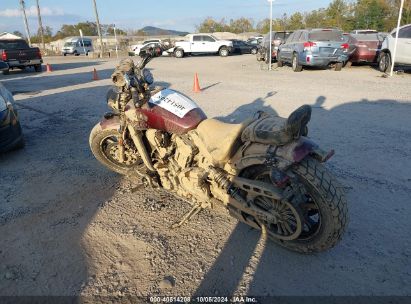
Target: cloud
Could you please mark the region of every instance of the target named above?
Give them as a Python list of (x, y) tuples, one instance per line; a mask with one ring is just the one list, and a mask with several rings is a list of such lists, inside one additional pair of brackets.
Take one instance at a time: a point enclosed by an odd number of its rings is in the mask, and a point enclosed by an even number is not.
[[(64, 11), (63, 10), (59, 8), (41, 7), (41, 15), (44, 16), (61, 16), (65, 15)], [(3, 10), (0, 10), (0, 17), (19, 17), (23, 14), (22, 13), (20, 9), (7, 9)], [(36, 6), (32, 6), (28, 8), (26, 8), (26, 15), (29, 17), (37, 17), (37, 10)]]

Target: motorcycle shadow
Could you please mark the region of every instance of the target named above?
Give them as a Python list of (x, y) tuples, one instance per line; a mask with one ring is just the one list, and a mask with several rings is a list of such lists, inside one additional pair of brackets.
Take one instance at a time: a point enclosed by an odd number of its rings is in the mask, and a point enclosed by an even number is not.
[(249, 103), (241, 106), (237, 108), (231, 113), (225, 116), (219, 116), (214, 118), (226, 123), (239, 123), (253, 116), (256, 112), (261, 111), (274, 116), (278, 116), (278, 113), (271, 106), (266, 104), (266, 99), (267, 99), (273, 96), (278, 93), (276, 91), (272, 91), (267, 93), (265, 97), (260, 97)]

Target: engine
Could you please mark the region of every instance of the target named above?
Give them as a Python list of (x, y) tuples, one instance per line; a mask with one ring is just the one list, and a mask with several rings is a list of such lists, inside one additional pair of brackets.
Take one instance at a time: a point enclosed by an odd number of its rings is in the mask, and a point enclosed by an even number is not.
[(152, 157), (157, 158), (154, 166), (159, 174), (162, 185), (165, 189), (176, 192), (180, 196), (195, 202), (207, 202), (211, 197), (210, 188), (207, 179), (208, 175), (205, 170), (196, 166), (196, 155), (200, 152), (187, 135), (180, 136), (174, 135), (167, 139), (168, 133), (162, 131), (150, 129), (146, 131), (146, 136), (152, 148)]

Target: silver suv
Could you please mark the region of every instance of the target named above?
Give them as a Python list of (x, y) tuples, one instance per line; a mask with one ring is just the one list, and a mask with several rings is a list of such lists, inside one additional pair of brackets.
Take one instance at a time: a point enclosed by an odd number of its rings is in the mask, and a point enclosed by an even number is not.
[(282, 66), (284, 62), (291, 63), (294, 71), (298, 72), (302, 71), (303, 66), (308, 66), (325, 67), (331, 64), (335, 64), (335, 70), (341, 70), (343, 63), (347, 61), (349, 56), (349, 45), (343, 35), (342, 31), (335, 29), (308, 29), (304, 30), (298, 30), (289, 36), (285, 43), (279, 46), (279, 49), (277, 55), (278, 66)]
[[(398, 40), (396, 56), (395, 63), (397, 65), (411, 65), (411, 24), (409, 24), (404, 26), (400, 27), (398, 35)], [(382, 72), (388, 72), (391, 68), (392, 60), (391, 55), (393, 51), (394, 47), (396, 32), (395, 28), (384, 40), (382, 44), (381, 50), (378, 62), (379, 64), (379, 70)]]

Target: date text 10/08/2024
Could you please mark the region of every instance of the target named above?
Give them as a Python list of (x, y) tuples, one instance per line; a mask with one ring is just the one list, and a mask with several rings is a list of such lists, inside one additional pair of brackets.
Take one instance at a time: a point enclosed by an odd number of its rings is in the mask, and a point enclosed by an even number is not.
[(185, 297), (172, 297), (168, 296), (164, 297), (160, 296), (149, 297), (150, 303), (258, 303), (257, 299), (253, 297), (244, 296), (222, 297), (209, 297), (205, 296)]

